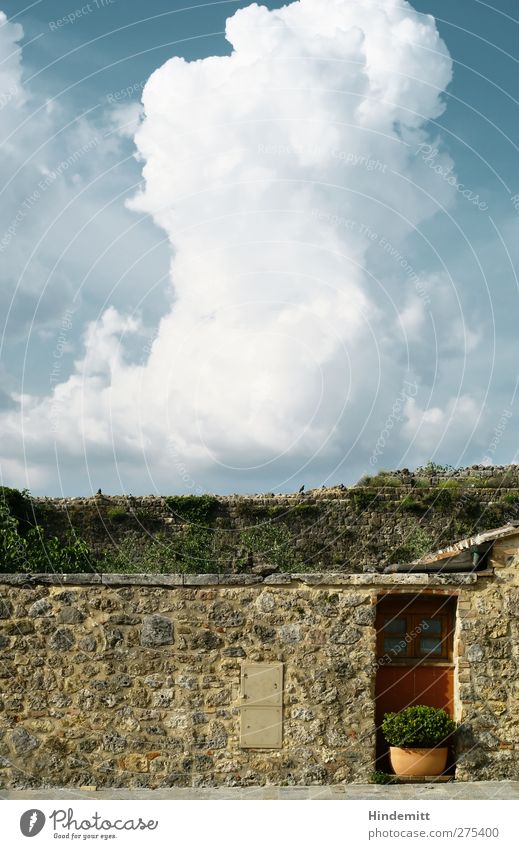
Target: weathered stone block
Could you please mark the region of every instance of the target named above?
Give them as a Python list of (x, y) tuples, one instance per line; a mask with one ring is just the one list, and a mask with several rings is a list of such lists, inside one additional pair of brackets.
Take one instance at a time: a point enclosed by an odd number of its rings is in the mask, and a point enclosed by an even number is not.
[(191, 643), (192, 647), (196, 649), (207, 650), (211, 650), (222, 646), (223, 642), (222, 638), (217, 634), (208, 630), (203, 630), (193, 636)]
[(64, 606), (60, 611), (58, 615), (58, 622), (65, 624), (78, 624), (84, 621), (85, 617), (83, 613), (78, 609), (74, 607), (70, 606)]
[(246, 653), (244, 649), (240, 646), (230, 647), (223, 649), (222, 654), (228, 657), (239, 657), (241, 658), (246, 657)]
[(484, 656), (484, 650), (482, 646), (477, 644), (473, 644), (468, 647), (466, 652), (466, 656), (469, 662), (478, 662), (482, 660)]
[(151, 688), (160, 688), (163, 683), (163, 676), (158, 674), (146, 675), (142, 682), (147, 686)]
[(228, 704), (231, 700), (231, 693), (229, 688), (225, 688), (214, 692), (210, 692), (206, 699), (206, 707), (214, 707)]
[(149, 766), (149, 760), (145, 755), (137, 754), (129, 754), (118, 761), (118, 765), (121, 769), (132, 772), (143, 773), (148, 772)]
[(257, 596), (255, 603), (256, 608), (262, 613), (270, 613), (275, 609), (276, 605), (276, 597), (274, 593), (267, 591), (263, 591)]
[(112, 649), (116, 648), (124, 644), (125, 634), (120, 629), (116, 628), (105, 628), (104, 632), (107, 648)]
[(310, 695), (311, 701), (320, 704), (330, 704), (336, 701), (338, 696), (338, 689), (334, 686), (327, 685), (325, 682), (316, 682), (310, 689)]
[(197, 711), (192, 714), (192, 721), (194, 725), (206, 724), (209, 720), (205, 713)]
[(144, 616), (141, 632), (141, 645), (151, 647), (172, 644), (174, 641), (174, 633), (172, 621), (168, 618), (158, 615)]
[(18, 755), (26, 755), (33, 750), (39, 747), (39, 741), (24, 728), (20, 727), (13, 730), (9, 736), (9, 741), (14, 752)]
[(30, 618), (47, 617), (53, 615), (53, 607), (49, 599), (45, 598), (41, 598), (36, 601), (29, 607), (28, 614)]
[(210, 613), (209, 619), (220, 627), (236, 627), (242, 625), (245, 620), (244, 614), (239, 610), (234, 609), (229, 605), (221, 603), (216, 603)]
[(92, 635), (88, 635), (81, 639), (78, 645), (81, 651), (88, 652), (94, 652), (97, 647), (97, 643), (95, 639)]
[(54, 600), (60, 602), (61, 604), (68, 605), (74, 604), (78, 599), (77, 592), (71, 590), (67, 590), (54, 595)]
[(301, 642), (302, 636), (301, 627), (297, 624), (287, 624), (282, 626), (279, 630), (279, 637), (283, 643), (293, 644)]
[(165, 707), (169, 707), (174, 703), (175, 693), (174, 689), (155, 690), (152, 695), (151, 702), (152, 707), (157, 707), (161, 708)]
[(292, 719), (305, 721), (306, 722), (313, 720), (315, 717), (314, 711), (308, 708), (302, 707), (292, 708), (291, 715)]
[(111, 615), (108, 621), (111, 625), (135, 625), (141, 623), (141, 617), (132, 615), (124, 614)]
[(345, 645), (351, 645), (357, 642), (361, 639), (362, 635), (358, 629), (351, 627), (346, 627), (339, 625), (333, 627), (329, 635), (330, 642)]
[(273, 642), (276, 637), (276, 629), (272, 627), (258, 624), (253, 625), (253, 632), (256, 637), (263, 643)]
[(365, 605), (355, 609), (353, 613), (353, 620), (356, 624), (368, 626), (373, 626), (375, 622), (376, 610), (374, 605), (367, 606)]
[(70, 649), (74, 645), (75, 639), (73, 632), (69, 629), (63, 628), (55, 631), (50, 640), (49, 643), (50, 648), (57, 651), (65, 651)]

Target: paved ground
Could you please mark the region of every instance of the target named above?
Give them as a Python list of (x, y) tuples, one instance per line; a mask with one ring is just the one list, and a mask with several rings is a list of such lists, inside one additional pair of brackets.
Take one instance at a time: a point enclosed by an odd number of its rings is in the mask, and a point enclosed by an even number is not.
[(112, 799), (173, 800), (189, 799), (194, 800), (263, 800), (355, 800), (364, 799), (391, 800), (422, 799), (435, 800), (478, 799), (519, 800), (519, 781), (490, 781), (486, 782), (453, 782), (438, 784), (409, 784), (382, 786), (378, 785), (349, 785), (297, 787), (213, 788), (166, 788), (155, 790), (137, 790), (113, 789), (90, 792), (69, 788), (58, 788), (45, 790), (15, 791), (0, 790), (0, 799), (8, 800), (21, 799)]

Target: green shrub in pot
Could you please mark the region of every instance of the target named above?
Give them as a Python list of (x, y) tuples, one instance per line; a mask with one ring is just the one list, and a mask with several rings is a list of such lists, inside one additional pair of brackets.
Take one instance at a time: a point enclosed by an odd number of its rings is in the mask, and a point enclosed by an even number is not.
[(456, 728), (456, 724), (443, 709), (435, 708), (423, 705), (408, 707), (397, 713), (389, 713), (385, 714), (381, 727), (384, 737), (390, 746), (405, 748), (430, 748), (446, 744), (447, 739), (452, 735)]

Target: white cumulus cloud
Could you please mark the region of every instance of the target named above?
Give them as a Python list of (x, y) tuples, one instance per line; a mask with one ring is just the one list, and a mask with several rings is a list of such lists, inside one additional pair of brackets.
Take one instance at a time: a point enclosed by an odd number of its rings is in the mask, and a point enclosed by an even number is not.
[[(403, 0), (299, 0), (275, 11), (253, 4), (236, 12), (226, 23), (232, 54), (190, 62), (174, 57), (153, 73), (143, 92), (144, 117), (134, 136), (145, 184), (130, 206), (152, 216), (171, 244), (171, 306), (140, 363), (125, 356), (126, 337), (140, 332), (139, 322), (111, 308), (85, 330), (85, 354), (49, 397), (24, 399), (21, 432), (19, 413), (3, 414), (12, 452), (40, 456), (42, 422), (51, 420), (58, 454), (90, 464), (116, 462), (145, 468), (157, 486), (178, 488), (178, 457), (191, 472), (188, 480), (228, 488), (235, 482), (266, 479), (270, 485), (287, 483), (314, 457), (323, 479), (348, 455), (366, 463), (379, 429), (406, 379), (421, 384), (420, 366), (414, 363), (410, 349), (429, 342), (425, 328), (434, 325), (434, 340), (442, 337), (441, 315), (434, 315), (434, 284), (426, 303), (405, 272), (386, 257), (387, 274), (373, 272), (385, 244), (402, 247), (438, 210), (452, 202), (453, 189), (425, 166), (417, 151), (438, 134), (433, 121), (444, 111), (444, 92), (451, 78), (451, 59), (431, 16), (420, 15)], [(414, 398), (406, 407), (407, 424), (396, 438), (420, 440), (419, 414), (423, 419), (427, 452), (456, 402), (448, 382), (439, 391), (441, 408), (422, 411)], [(442, 295), (441, 314), (454, 308)], [(472, 413), (474, 401), (465, 399), (464, 410)]]

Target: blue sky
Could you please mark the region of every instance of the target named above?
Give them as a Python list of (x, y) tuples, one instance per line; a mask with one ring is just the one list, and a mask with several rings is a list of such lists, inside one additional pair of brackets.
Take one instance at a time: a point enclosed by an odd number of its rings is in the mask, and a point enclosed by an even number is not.
[[(362, 199), (352, 227), (353, 194), (344, 205), (327, 186), (337, 172), (319, 155), (308, 165), (308, 143), (287, 160), (285, 148), (263, 144), (261, 134), (238, 164), (225, 162), (226, 152), (244, 140), (227, 130), (246, 107), (239, 99), (245, 72), (218, 64), (210, 71), (206, 57), (229, 56), (232, 49), (224, 34), (226, 19), (248, 3), (189, 4), (151, 0), (144, 6), (119, 0), (77, 4), (48, 0), (23, 7), (5, 0), (0, 80), (0, 127), (6, 153), (1, 169), (2, 288), (0, 306), (4, 315), (0, 375), (2, 482), (44, 493), (105, 491), (274, 491), (354, 480), (366, 471), (436, 461), (456, 464), (513, 462), (517, 451), (517, 281), (516, 276), (519, 179), (517, 175), (517, 10), (512, 0), (493, 5), (473, 0), (414, 2), (413, 26), (423, 42), (402, 52), (402, 64), (386, 57), (401, 106), (423, 112), (422, 124), (397, 131), (413, 155), (397, 163), (376, 144), (359, 147), (358, 126), (331, 154), (349, 156), (344, 188)], [(331, 251), (322, 267), (323, 280), (337, 293), (346, 274), (349, 288), (327, 304), (316, 328), (322, 300), (303, 280), (306, 267), (315, 276), (320, 264), (301, 247), (311, 232), (286, 217), (268, 225), (260, 218), (245, 229), (243, 208), (260, 216), (255, 200), (238, 187), (259, 170), (276, 178), (319, 187), (312, 196), (268, 193), (276, 213), (292, 204), (319, 221), (319, 238)], [(236, 26), (251, 92), (246, 120), (282, 122), (273, 69), (285, 47), (266, 41), (263, 55), (247, 37), (246, 16)], [(323, 81), (312, 63), (312, 41), (296, 34), (295, 47), (306, 57), (300, 68), (315, 115), (321, 110), (335, 126), (354, 113), (346, 102), (313, 98)], [(294, 307), (290, 317), (279, 307), (227, 319), (244, 290), (252, 303), (283, 288), (273, 268), (295, 277), (283, 295)], [(220, 185), (228, 179), (216, 206), (228, 216), (221, 228), (203, 229), (203, 215), (215, 213), (207, 200), (180, 212), (184, 193)], [(439, 97), (446, 106), (441, 115), (426, 95), (448, 74), (444, 58), (419, 26), (429, 24), (431, 15), (452, 60), (452, 78)], [(155, 77), (143, 130), (135, 143), (143, 83), (173, 56), (207, 62), (168, 68)], [(180, 172), (174, 160), (185, 152), (178, 139), (187, 127), (184, 104), (193, 109), (193, 153), (203, 165)], [(314, 40), (316, 55), (330, 55), (326, 22), (342, 14), (339, 3), (323, 0)], [(239, 255), (198, 261), (236, 235)], [(142, 386), (168, 396), (163, 408), (151, 403)], [(336, 269), (329, 258), (338, 247), (349, 266)], [(282, 257), (273, 246), (272, 233), (287, 241)], [(280, 319), (295, 332), (279, 342)], [(256, 18), (259, 33), (267, 32), (272, 18)], [(401, 167), (399, 189), (385, 177)], [(328, 351), (326, 327), (339, 344)], [(378, 170), (369, 172), (369, 157), (379, 158)], [(357, 306), (342, 316), (343, 300)], [(307, 139), (299, 110), (299, 137)], [(244, 334), (229, 341), (238, 323)], [(195, 226), (193, 237), (176, 236)]]

